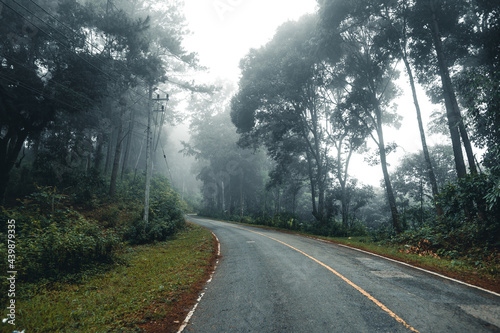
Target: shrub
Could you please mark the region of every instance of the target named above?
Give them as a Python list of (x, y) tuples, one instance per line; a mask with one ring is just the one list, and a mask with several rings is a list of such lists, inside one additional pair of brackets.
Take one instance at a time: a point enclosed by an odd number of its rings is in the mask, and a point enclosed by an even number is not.
[(107, 195), (107, 184), (105, 180), (98, 170), (93, 168), (84, 173), (78, 173), (72, 176), (68, 181), (74, 188), (74, 192), (72, 196), (73, 202), (78, 205), (84, 205), (88, 208), (95, 208), (98, 200), (97, 199)]
[(142, 218), (140, 219), (136, 219), (128, 228), (125, 234), (125, 240), (132, 244), (144, 244), (151, 243), (157, 241), (165, 241), (169, 237), (173, 235), (181, 226), (174, 221), (154, 219), (146, 223)]
[(450, 237), (454, 238), (455, 242), (459, 241), (463, 243), (457, 245), (462, 247), (467, 246), (474, 246), (474, 244), (483, 244), (487, 246), (500, 246), (500, 202), (488, 200), (491, 194), (497, 186), (498, 180), (491, 175), (481, 174), (467, 176), (458, 180), (457, 184), (450, 184), (443, 189), (439, 197), (439, 201), (445, 212), (444, 216), (436, 222), (436, 227), (439, 227), (443, 233), (449, 233)]
[[(64, 207), (68, 202), (68, 198), (56, 192), (55, 188), (45, 187), (40, 189), (21, 202), (20, 206), (14, 209), (2, 212), (10, 219), (16, 219), (16, 265), (20, 278), (26, 281), (34, 281), (42, 278), (57, 279), (68, 273), (77, 273), (86, 268), (100, 262), (109, 262), (113, 260), (113, 252), (119, 245), (119, 237), (112, 232), (102, 229), (96, 222), (85, 219), (82, 215), (70, 208)], [(4, 231), (1, 235), (2, 239), (2, 244), (6, 244)]]
[(149, 220), (146, 224), (141, 217), (136, 219), (129, 225), (125, 234), (125, 240), (133, 244), (143, 244), (158, 241), (163, 241), (185, 226), (183, 205), (178, 194), (171, 188), (167, 178), (162, 176), (157, 176), (153, 178), (151, 183), (150, 198)]
[(253, 224), (254, 222), (253, 218), (249, 216), (243, 216), (239, 218), (240, 222), (242, 223), (249, 224)]
[(484, 253), (492, 253), (500, 247), (500, 205), (493, 201), (488, 202), (488, 195), (496, 185), (495, 179), (492, 175), (480, 174), (478, 175), (469, 175), (443, 188), (438, 199), (440, 204), (444, 211), (444, 215), (434, 220), (428, 220), (422, 227), (409, 230), (392, 239), (393, 243), (405, 244), (412, 247), (413, 251), (433, 252), (453, 259), (461, 257), (472, 257), (480, 259)]

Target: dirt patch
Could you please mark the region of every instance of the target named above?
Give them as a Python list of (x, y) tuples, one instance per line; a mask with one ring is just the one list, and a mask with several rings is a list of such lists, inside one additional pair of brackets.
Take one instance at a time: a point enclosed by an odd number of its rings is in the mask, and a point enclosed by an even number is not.
[(167, 315), (161, 318), (161, 320), (148, 321), (148, 317), (143, 319), (149, 322), (138, 326), (146, 332), (155, 333), (164, 333), (177, 332), (189, 312), (196, 303), (199, 296), (213, 272), (217, 261), (220, 256), (217, 254), (218, 244), (216, 237), (212, 235), (212, 256), (207, 264), (199, 268), (204, 268), (205, 272), (203, 276), (195, 283), (191, 285), (188, 289), (178, 294), (168, 303), (157, 304), (151, 305), (149, 309), (145, 309), (144, 313), (149, 313), (157, 311), (162, 307), (168, 307)]

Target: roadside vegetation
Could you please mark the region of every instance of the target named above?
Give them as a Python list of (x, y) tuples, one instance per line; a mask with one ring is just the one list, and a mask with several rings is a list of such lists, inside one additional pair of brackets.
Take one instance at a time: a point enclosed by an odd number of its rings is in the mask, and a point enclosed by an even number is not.
[[(182, 44), (187, 32), (181, 4), (177, 1), (55, 1), (43, 0), (21, 4), (17, 1), (7, 0), (1, 4), (0, 37), (0, 179), (0, 306), (16, 303), (9, 321), (0, 323), (0, 330), (88, 332), (101, 331), (134, 331), (169, 312), (181, 295), (200, 279), (209, 264), (212, 240), (210, 234), (197, 228), (186, 226), (184, 215), (192, 198), (187, 189), (180, 196), (174, 187), (164, 147), (168, 146), (165, 128), (180, 121), (178, 102), (187, 96), (208, 93), (212, 88), (184, 81), (186, 72), (199, 70), (196, 55), (187, 51)], [(14, 274), (16, 280), (6, 280)]]
[[(210, 270), (211, 260), (214, 255), (214, 242), (210, 231), (185, 223), (184, 214), (187, 207), (163, 176), (157, 175), (151, 181), (149, 222), (143, 220), (144, 175), (128, 175), (118, 185), (116, 195), (112, 198), (105, 192), (110, 184), (96, 173), (88, 177), (77, 177), (55, 186), (35, 186), (34, 192), (8, 207), (3, 207), (0, 216), (1, 221), (15, 221), (14, 255), (0, 262), (1, 293), (0, 302), (3, 308), (14, 299), (16, 304), (15, 327), (32, 331), (84, 332), (111, 331), (141, 331), (140, 327), (156, 326), (169, 328), (178, 325), (173, 321), (181, 321)], [(8, 253), (8, 223), (2, 223), (0, 231), (0, 253)], [(15, 297), (10, 292), (9, 271), (15, 271)], [(64, 194), (58, 191), (59, 187), (66, 188)], [(2, 330), (11, 326), (2, 323)]]
[(115, 253), (115, 264), (104, 269), (81, 272), (70, 279), (46, 280), (28, 283), (23, 281), (19, 283), (19, 295), (16, 300), (17, 304), (16, 327), (32, 332), (149, 332), (153, 331), (172, 332), (181, 324), (210, 272), (210, 264), (214, 254), (214, 240), (209, 230), (190, 224), (168, 240), (146, 245), (131, 246), (125, 245)]

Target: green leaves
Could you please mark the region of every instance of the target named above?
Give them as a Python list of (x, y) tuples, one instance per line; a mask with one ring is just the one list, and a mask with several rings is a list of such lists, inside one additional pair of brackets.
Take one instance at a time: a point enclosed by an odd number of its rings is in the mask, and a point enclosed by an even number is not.
[(78, 273), (101, 262), (111, 262), (114, 257), (114, 251), (119, 245), (119, 236), (112, 231), (106, 231), (93, 221), (88, 220), (75, 210), (67, 207), (68, 201), (67, 197), (58, 193), (54, 187), (41, 188), (23, 201), (21, 206), (17, 209), (4, 211), (3, 213), (16, 219), (18, 230), (16, 252), (18, 252), (17, 264), (19, 268), (19, 276), (25, 281), (37, 281), (41, 279), (59, 280), (68, 274)]
[[(145, 223), (142, 217), (138, 217), (130, 222), (126, 227), (124, 236), (124, 240), (132, 244), (145, 244), (160, 241), (164, 241), (169, 237), (173, 236), (176, 232), (185, 227), (184, 212), (184, 205), (180, 199), (179, 195), (171, 188), (168, 179), (163, 176), (156, 175), (151, 182), (149, 222)], [(137, 188), (140, 194), (141, 188)]]

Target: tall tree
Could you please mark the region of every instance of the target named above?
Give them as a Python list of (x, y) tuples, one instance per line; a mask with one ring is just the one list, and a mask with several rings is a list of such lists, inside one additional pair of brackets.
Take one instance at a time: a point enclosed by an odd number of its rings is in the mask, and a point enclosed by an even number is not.
[(198, 161), (198, 179), (203, 182), (202, 191), (205, 212), (218, 215), (225, 214), (242, 215), (246, 212), (257, 212), (259, 205), (259, 199), (256, 194), (264, 187), (263, 173), (267, 172), (265, 164), (261, 162), (264, 157), (262, 153), (255, 153), (251, 150), (238, 147), (236, 143), (237, 139), (236, 129), (229, 119), (229, 100), (234, 88), (225, 82), (219, 91), (210, 96), (193, 96), (189, 106), (192, 112), (191, 131), (191, 138), (189, 143), (184, 143), (184, 152), (189, 155), (195, 156)]
[[(2, 92), (0, 97), (2, 108), (0, 112), (0, 201), (3, 201), (10, 172), (15, 163), (19, 153), (28, 138), (35, 140), (40, 138), (40, 134), (56, 117), (56, 113), (79, 113), (93, 108), (94, 104), (93, 100), (101, 95), (100, 89), (104, 73), (85, 50), (85, 40), (81, 32), (82, 22), (79, 18), (85, 11), (77, 2), (63, 1), (57, 4), (45, 1), (26, 4), (6, 0), (3, 4), (2, 17), (0, 25), (0, 35), (4, 36), (0, 45), (0, 57), (2, 64), (0, 68), (0, 84)], [(74, 14), (70, 23), (56, 18), (57, 13), (63, 15), (68, 10)], [(86, 81), (91, 75), (94, 80)]]
[(328, 143), (334, 148), (333, 154), (335, 163), (332, 170), (340, 187), (340, 195), (337, 196), (341, 203), (342, 223), (345, 228), (349, 228), (349, 199), (351, 190), (349, 186), (350, 181), (349, 176), (349, 169), (351, 158), (354, 152), (364, 145), (366, 138), (369, 134), (368, 130), (359, 119), (343, 106), (349, 96), (345, 74), (339, 67), (335, 67), (323, 61), (318, 65), (323, 68), (322, 81), (323, 85), (319, 87), (319, 92), (328, 116), (328, 124), (326, 127)]
[(321, 83), (320, 72), (316, 65), (317, 61), (314, 52), (316, 48), (314, 38), (317, 16), (311, 15), (302, 17), (300, 21), (287, 23), (280, 27), (272, 41), (259, 50), (253, 50), (241, 61), (242, 75), (238, 94), (233, 98), (231, 117), (241, 136), (240, 143), (246, 146), (264, 144), (273, 159), (278, 162), (288, 161), (286, 156), (301, 156), (306, 161), (311, 191), (312, 215), (322, 224), (326, 223), (325, 214), (325, 196), (331, 162), (329, 154), (329, 147), (326, 142), (326, 113), (318, 94), (318, 87)]
[(452, 79), (450, 68), (457, 64), (460, 59), (467, 56), (470, 43), (468, 37), (470, 28), (463, 23), (464, 12), (468, 9), (468, 1), (450, 1), (420, 0), (415, 2), (408, 20), (411, 31), (411, 48), (419, 74), (421, 82), (435, 82), (431, 77), (438, 75), (440, 82), (440, 92), (436, 95), (444, 100), (449, 130), (455, 157), (456, 172), (459, 177), (464, 177), (467, 172), (462, 151), (462, 143), (466, 151), (469, 168), (472, 173), (476, 173), (476, 166), (471, 144), (461, 113)]
[[(384, 182), (388, 201), (391, 212), (393, 229), (398, 233), (402, 231), (396, 202), (387, 166), (386, 147), (383, 130), (383, 126), (389, 124), (397, 124), (398, 116), (391, 109), (391, 100), (396, 96), (398, 92), (393, 82), (398, 76), (394, 62), (394, 55), (380, 44), (378, 37), (385, 27), (382, 21), (372, 14), (369, 4), (363, 1), (356, 1), (348, 3), (344, 1), (327, 1), (320, 4), (322, 46), (326, 53), (333, 49), (336, 44), (343, 52), (343, 57), (334, 64), (344, 72), (346, 83), (349, 95), (343, 107), (357, 117), (364, 126), (377, 146), (381, 165), (384, 177)], [(335, 52), (331, 59), (337, 58), (337, 52)]]
[[(384, 2), (374, 1), (371, 5), (373, 15), (381, 18), (387, 26), (379, 37), (384, 43), (386, 47), (403, 61), (409, 81), (412, 95), (413, 103), (414, 103), (422, 148), (425, 159), (424, 160), (426, 166), (428, 178), (431, 185), (433, 196), (437, 198), (439, 191), (428, 148), (421, 111), (419, 100), (417, 94), (416, 83), (410, 57), (408, 45), (410, 41), (410, 37), (408, 21), (410, 13), (410, 6), (409, 1), (405, 0), (393, 1)], [(444, 213), (438, 202), (438, 200), (434, 200), (437, 213), (440, 216)]]

